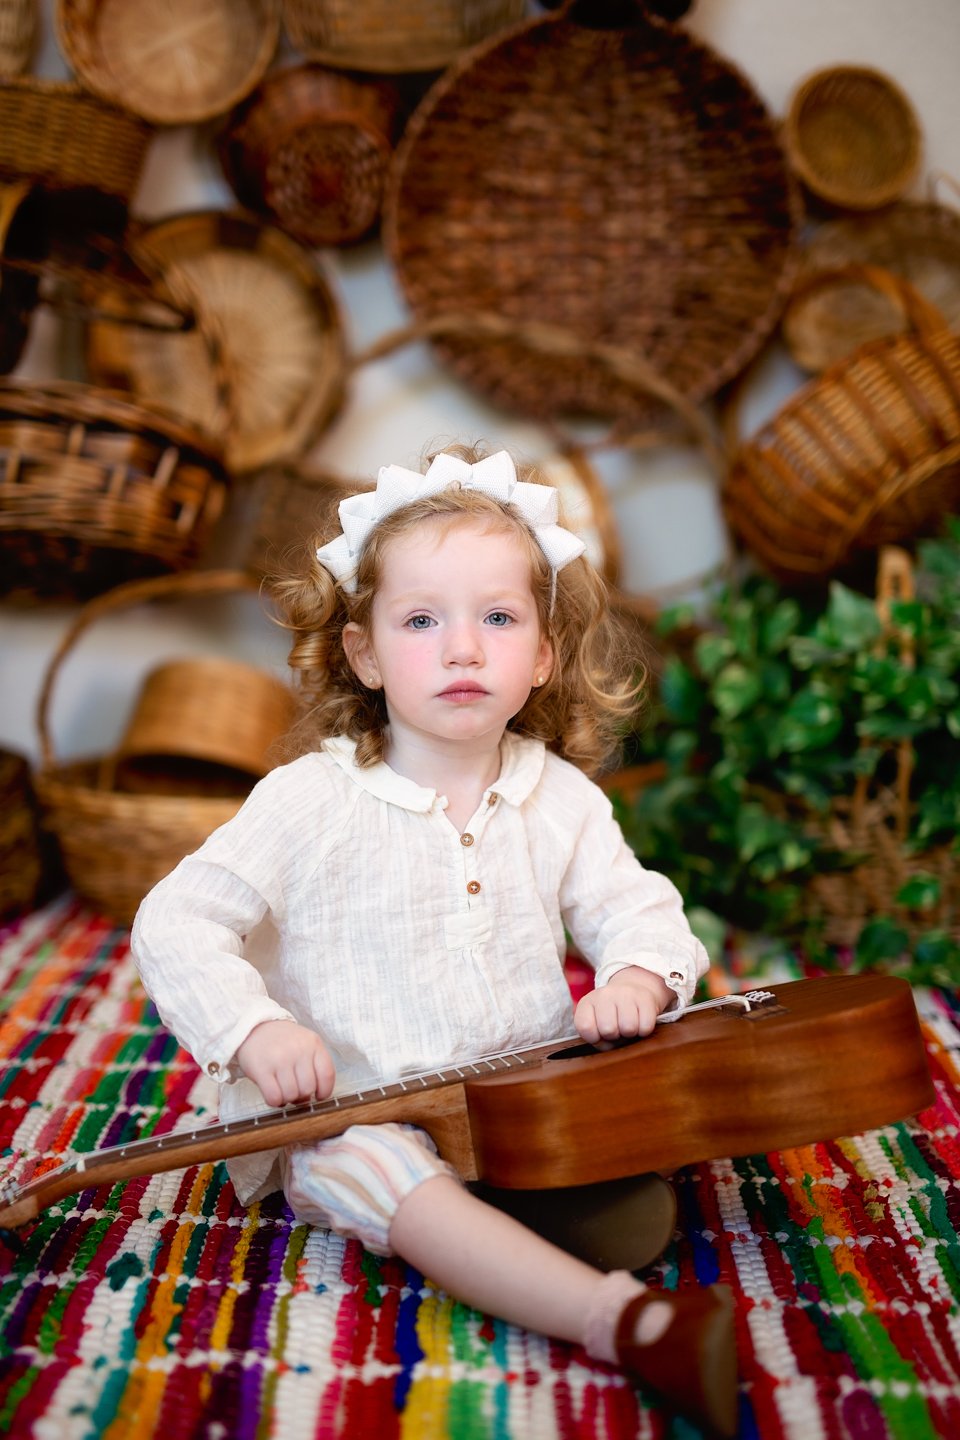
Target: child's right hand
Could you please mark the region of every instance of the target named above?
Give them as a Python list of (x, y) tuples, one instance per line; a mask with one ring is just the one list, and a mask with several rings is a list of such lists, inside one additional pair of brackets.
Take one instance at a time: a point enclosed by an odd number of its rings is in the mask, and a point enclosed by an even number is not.
[(257, 1084), (268, 1104), (277, 1107), (317, 1098), (324, 1099), (332, 1092), (335, 1078), (335, 1068), (324, 1043), (314, 1031), (289, 1020), (273, 1020), (258, 1023), (237, 1049), (237, 1060), (245, 1075)]

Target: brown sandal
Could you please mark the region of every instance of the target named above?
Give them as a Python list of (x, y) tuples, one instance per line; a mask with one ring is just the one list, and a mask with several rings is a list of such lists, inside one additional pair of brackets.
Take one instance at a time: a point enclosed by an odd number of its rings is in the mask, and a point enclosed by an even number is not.
[[(629, 1301), (621, 1312), (616, 1331), (616, 1349), (619, 1366), (640, 1384), (676, 1410), (721, 1436), (732, 1437), (737, 1433), (737, 1373), (731, 1290), (725, 1285), (716, 1285), (705, 1288), (681, 1292), (648, 1290)], [(634, 1337), (641, 1311), (654, 1303), (666, 1303), (674, 1313), (662, 1336), (646, 1344), (638, 1343)]]

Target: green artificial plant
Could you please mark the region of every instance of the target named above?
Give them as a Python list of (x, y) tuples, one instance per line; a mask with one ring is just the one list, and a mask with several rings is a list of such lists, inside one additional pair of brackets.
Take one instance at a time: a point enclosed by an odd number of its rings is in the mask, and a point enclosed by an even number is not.
[[(875, 599), (834, 580), (826, 598), (797, 595), (758, 575), (719, 592), (699, 619), (693, 643), (679, 644), (694, 618), (688, 609), (664, 613), (658, 625), (664, 658), (644, 724), (627, 746), (630, 761), (662, 760), (663, 777), (647, 785), (632, 802), (616, 801), (625, 832), (643, 862), (671, 876), (689, 905), (704, 908), (737, 927), (789, 940), (822, 964), (880, 965), (940, 983), (960, 983), (960, 916), (943, 923), (953, 900), (944, 894), (942, 869), (923, 869), (925, 853), (960, 857), (960, 520), (953, 518), (942, 537), (918, 543), (915, 561), (915, 598), (891, 601), (888, 622), (882, 622)], [(852, 869), (865, 857), (831, 846), (820, 820), (861, 781), (874, 788), (892, 785), (905, 741), (911, 754), (909, 829), (901, 844), (921, 862), (888, 905), (867, 917), (850, 954), (841, 955), (825, 941), (823, 917), (809, 901), (813, 877)]]

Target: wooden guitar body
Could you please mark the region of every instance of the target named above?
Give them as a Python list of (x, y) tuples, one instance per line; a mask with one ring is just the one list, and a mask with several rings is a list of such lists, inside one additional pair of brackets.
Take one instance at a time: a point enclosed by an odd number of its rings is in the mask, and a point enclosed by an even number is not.
[(603, 1051), (569, 1041), (484, 1060), (324, 1102), (313, 1102), (189, 1132), (173, 1132), (84, 1156), (39, 1173), (20, 1189), (0, 1194), (0, 1226), (22, 1225), (47, 1204), (83, 1188), (286, 1145), (316, 1141), (341, 1132), (351, 1124), (401, 1120), (419, 1124), (432, 1135), (440, 1152), (467, 1180), (480, 1179), (495, 1187), (525, 1189), (572, 1186), (656, 1170), (665, 1171), (713, 1157), (767, 1152), (875, 1128), (919, 1111), (935, 1099), (911, 988), (904, 980), (880, 976), (841, 976), (776, 984), (763, 1002), (692, 1008), (674, 1023), (660, 1024), (650, 1036)]

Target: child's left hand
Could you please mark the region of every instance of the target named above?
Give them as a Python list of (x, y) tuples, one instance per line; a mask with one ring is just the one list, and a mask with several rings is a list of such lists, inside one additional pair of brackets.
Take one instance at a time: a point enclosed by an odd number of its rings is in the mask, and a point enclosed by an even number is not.
[(654, 1029), (657, 1017), (674, 999), (674, 993), (657, 974), (638, 966), (629, 966), (615, 973), (607, 984), (583, 996), (576, 1007), (574, 1021), (577, 1031), (584, 1040), (592, 1044), (646, 1035)]

